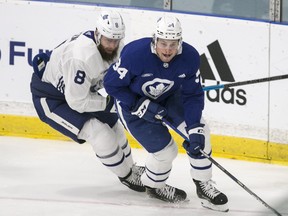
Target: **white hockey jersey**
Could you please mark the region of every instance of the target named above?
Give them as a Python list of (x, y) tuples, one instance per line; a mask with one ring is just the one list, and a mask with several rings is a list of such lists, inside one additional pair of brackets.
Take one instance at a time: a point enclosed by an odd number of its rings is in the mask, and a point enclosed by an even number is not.
[(111, 63), (103, 60), (99, 51), (98, 51), (94, 36), (94, 31), (87, 31), (74, 36), (70, 39), (65, 41), (53, 50), (49, 61), (46, 66), (42, 79), (42, 81), (50, 83), (56, 88), (63, 93), (68, 104), (72, 109), (81, 113), (86, 112), (94, 112), (104, 110), (106, 106), (106, 98), (96, 92), (103, 87), (103, 79), (110, 65), (117, 60), (123, 47), (123, 42), (120, 42), (120, 44), (117, 55)]

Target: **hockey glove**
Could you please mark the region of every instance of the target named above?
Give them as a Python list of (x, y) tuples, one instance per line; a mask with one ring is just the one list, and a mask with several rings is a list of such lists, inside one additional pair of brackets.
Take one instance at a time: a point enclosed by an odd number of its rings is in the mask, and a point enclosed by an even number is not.
[(155, 103), (144, 97), (142, 97), (137, 103), (133, 110), (131, 112), (132, 115), (136, 115), (140, 118), (142, 118), (149, 122), (162, 124), (156, 116), (159, 116), (160, 118), (164, 117), (167, 113), (167, 110), (159, 104)]
[(104, 111), (109, 112), (114, 112), (114, 97), (109, 95), (107, 95), (106, 100), (106, 106)]
[(205, 146), (205, 141), (204, 128), (202, 128), (206, 125), (200, 123), (199, 124), (195, 124), (188, 128), (186, 128), (187, 132), (189, 136), (189, 141), (191, 142), (185, 141), (183, 142), (183, 146), (186, 151), (191, 155), (197, 157), (201, 155), (200, 149), (203, 150)]

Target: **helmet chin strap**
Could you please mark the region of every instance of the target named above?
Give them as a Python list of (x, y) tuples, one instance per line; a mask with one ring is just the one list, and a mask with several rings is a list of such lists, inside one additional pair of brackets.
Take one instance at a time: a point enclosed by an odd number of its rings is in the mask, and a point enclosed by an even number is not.
[(182, 39), (182, 37), (179, 41), (178, 50), (177, 55), (178, 55), (182, 53), (182, 41), (183, 43)]

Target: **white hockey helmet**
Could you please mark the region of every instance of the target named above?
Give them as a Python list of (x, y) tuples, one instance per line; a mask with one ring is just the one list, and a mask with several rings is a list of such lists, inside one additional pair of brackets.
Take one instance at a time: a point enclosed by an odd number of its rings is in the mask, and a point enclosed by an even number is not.
[(125, 36), (125, 26), (123, 20), (121, 16), (118, 12), (110, 11), (102, 11), (99, 16), (97, 20), (96, 29), (98, 31), (98, 35), (97, 40), (98, 38), (99, 42), (102, 35), (110, 39), (123, 39)]
[(181, 40), (182, 38), (182, 31), (181, 24), (177, 18), (172, 16), (163, 16), (158, 19), (156, 29), (155, 35), (156, 39), (158, 38), (172, 40)]
[(165, 16), (160, 17), (157, 21), (156, 31), (155, 31), (152, 43), (153, 44), (154, 52), (156, 52), (157, 41), (160, 37), (160, 39), (175, 40), (179, 40), (178, 50), (178, 54), (182, 53), (182, 30), (180, 20), (179, 22), (178, 18), (171, 16), (167, 16), (163, 15)]

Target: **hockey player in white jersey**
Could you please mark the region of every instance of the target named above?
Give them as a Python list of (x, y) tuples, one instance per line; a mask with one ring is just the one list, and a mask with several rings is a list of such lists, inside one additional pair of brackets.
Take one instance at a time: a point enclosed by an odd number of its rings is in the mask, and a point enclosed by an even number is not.
[(110, 111), (115, 101), (108, 96), (99, 94), (99, 90), (103, 89), (103, 78), (110, 64), (115, 63), (123, 46), (123, 39), (125, 35), (125, 26), (122, 18), (119, 13), (110, 11), (102, 11), (97, 19), (96, 30), (83, 32), (72, 37), (59, 45), (49, 53), (42, 53), (35, 56), (33, 60), (33, 67), (34, 71), (31, 82), (31, 91), (35, 108), (41, 120), (48, 124), (55, 129), (79, 143), (87, 142), (91, 144), (96, 155), (107, 168), (117, 175), (121, 182), (133, 190), (141, 192), (145, 192), (145, 188), (141, 182), (140, 176), (144, 171), (144, 167), (136, 166), (133, 161), (131, 150), (124, 132), (123, 126), (119, 123), (117, 114)]
[(211, 180), (212, 176), (212, 163), (200, 153), (200, 148), (211, 155), (210, 137), (208, 125), (203, 121), (202, 112), (204, 108), (204, 93), (201, 86), (199, 69), (200, 65), (200, 56), (195, 48), (182, 40), (182, 29), (179, 20), (172, 16), (164, 16), (159, 18), (154, 36), (150, 38), (143, 38), (131, 42), (124, 47), (117, 63), (111, 65), (104, 79), (104, 85), (107, 92), (115, 98), (118, 114), (125, 127), (132, 135), (149, 153), (145, 166), (145, 172), (141, 177), (142, 182), (146, 187), (146, 191), (150, 197), (169, 202), (180, 202), (186, 199), (186, 192), (182, 190), (166, 184), (172, 168), (172, 163), (178, 152), (176, 143), (166, 127), (155, 116), (165, 117), (176, 127), (189, 138), (190, 142), (184, 142), (182, 146), (186, 149), (191, 167), (191, 175), (196, 187), (197, 194), (201, 201), (203, 206), (217, 211), (228, 211), (227, 196), (216, 188)]

